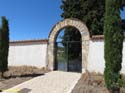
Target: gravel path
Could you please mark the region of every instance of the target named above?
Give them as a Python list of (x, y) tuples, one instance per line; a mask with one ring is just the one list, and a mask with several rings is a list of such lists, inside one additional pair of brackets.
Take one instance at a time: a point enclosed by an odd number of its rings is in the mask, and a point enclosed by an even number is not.
[[(80, 73), (65, 72), (57, 71), (51, 71), (53, 72), (46, 73), (46, 74), (35, 78), (23, 83), (12, 88), (8, 90), (5, 91), (7, 92), (1, 92), (4, 93), (11, 93), (9, 92), (14, 93), (70, 93), (72, 88), (73, 88), (79, 79), (80, 79), (81, 75)], [(19, 92), (16, 92), (17, 91)]]

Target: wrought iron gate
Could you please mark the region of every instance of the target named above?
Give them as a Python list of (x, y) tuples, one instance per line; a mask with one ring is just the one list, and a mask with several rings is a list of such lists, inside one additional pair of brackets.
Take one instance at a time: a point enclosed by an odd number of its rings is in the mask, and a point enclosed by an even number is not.
[[(77, 72), (81, 72), (82, 68), (82, 60), (81, 56), (82, 56), (81, 50), (82, 52), (81, 43), (80, 41), (67, 41), (65, 42), (56, 42), (56, 48), (55, 46), (56, 50), (55, 53), (56, 57), (55, 58), (55, 69), (57, 70), (66, 71)], [(80, 47), (78, 48), (74, 48), (77, 47), (79, 45)]]

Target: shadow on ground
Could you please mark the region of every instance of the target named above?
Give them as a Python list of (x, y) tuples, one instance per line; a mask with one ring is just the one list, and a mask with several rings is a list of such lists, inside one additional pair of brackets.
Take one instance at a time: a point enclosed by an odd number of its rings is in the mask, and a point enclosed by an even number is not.
[(28, 93), (32, 90), (31, 89), (25, 88), (23, 89), (22, 89), (17, 93)]

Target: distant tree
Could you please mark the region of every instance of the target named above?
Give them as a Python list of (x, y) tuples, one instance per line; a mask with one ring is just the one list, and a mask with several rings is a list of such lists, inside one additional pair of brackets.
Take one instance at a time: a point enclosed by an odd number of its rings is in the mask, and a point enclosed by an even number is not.
[(122, 59), (123, 40), (123, 33), (121, 23), (120, 11), (121, 5), (121, 0), (106, 0), (106, 5), (105, 20), (104, 25), (105, 45), (105, 69), (104, 73), (105, 77), (105, 81), (106, 85), (110, 92), (111, 93), (119, 93), (120, 85), (120, 74)]
[(8, 19), (7, 21), (6, 17), (2, 17), (2, 26), (0, 30), (0, 67), (1, 77), (3, 77), (3, 73), (8, 70), (8, 58), (9, 44), (9, 32)]
[(120, 7), (122, 11), (124, 6), (125, 8), (125, 0), (120, 0)]
[(102, 36), (103, 32), (104, 21), (105, 5), (105, 0), (62, 0), (61, 10), (62, 8), (63, 12), (63, 14), (62, 12), (61, 17), (65, 19), (66, 18), (75, 18), (79, 19), (85, 23), (86, 23), (86, 24), (89, 29), (91, 35), (99, 35), (101, 34)]
[(64, 50), (67, 55), (68, 52), (68, 58), (69, 60), (77, 58), (82, 58), (80, 57), (81, 55), (81, 35), (79, 31), (75, 28), (73, 27), (69, 27), (65, 29), (64, 36), (62, 38), (62, 42), (65, 48)]
[[(105, 0), (62, 0), (61, 10), (62, 8), (63, 12), (63, 14), (62, 12), (61, 17), (65, 19), (66, 18), (75, 18), (79, 19), (88, 25), (86, 26), (88, 27), (91, 34), (92, 35), (103, 34), (104, 13), (105, 9), (104, 6), (105, 8)], [(79, 56), (81, 52), (81, 45), (80, 43), (76, 44), (70, 43), (68, 46), (66, 42), (65, 44), (64, 42), (69, 41), (81, 41), (81, 35), (77, 29), (73, 27), (67, 27), (64, 32), (64, 36), (62, 38), (63, 43), (66, 51), (66, 53), (68, 48), (69, 54), (69, 59), (75, 58)], [(76, 49), (78, 50), (73, 50)]]
[[(79, 42), (78, 44), (72, 43), (65, 43), (68, 41), (81, 41), (81, 35), (79, 31), (74, 27), (69, 27), (65, 28), (64, 32), (64, 36), (62, 37), (62, 41), (65, 48), (65, 52), (66, 54), (68, 49), (68, 59), (71, 59), (76, 58), (80, 55), (81, 45)], [(81, 18), (80, 12), (78, 11), (80, 8), (80, 4), (79, 0), (65, 0), (67, 1), (62, 0), (61, 10), (62, 8), (63, 12), (63, 14), (62, 12), (61, 17), (65, 19), (66, 18)], [(75, 50), (76, 49), (78, 50)]]
[(82, 17), (82, 21), (85, 22), (90, 32), (91, 37), (93, 35), (102, 35), (103, 33), (104, 20), (105, 6), (105, 0), (80, 0), (81, 4), (82, 9), (81, 7)]

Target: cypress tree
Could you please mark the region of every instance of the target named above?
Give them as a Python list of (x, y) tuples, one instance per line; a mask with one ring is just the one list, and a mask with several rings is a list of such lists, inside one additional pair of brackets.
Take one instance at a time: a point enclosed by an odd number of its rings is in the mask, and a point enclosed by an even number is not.
[(9, 32), (8, 19), (7, 21), (6, 17), (3, 16), (2, 19), (2, 25), (3, 33), (3, 37), (4, 43), (3, 41), (4, 49), (4, 54), (5, 52), (4, 58), (5, 56), (4, 61), (4, 66), (6, 71), (8, 68), (8, 58), (9, 44)]
[(106, 7), (105, 18), (104, 27), (105, 43), (104, 53), (105, 61), (105, 69), (104, 73), (105, 77), (105, 82), (107, 87), (110, 91), (112, 93), (117, 93), (115, 92), (119, 93), (120, 85), (120, 74), (122, 58), (123, 41), (123, 33), (121, 23), (120, 10), (121, 4), (120, 0), (106, 0)]
[(2, 72), (2, 76), (3, 78), (3, 73), (8, 70), (8, 58), (9, 44), (9, 33), (8, 20), (7, 21), (6, 17), (3, 16), (2, 19), (2, 26), (0, 30), (1, 30), (0, 33), (0, 71)]
[(3, 68), (4, 70), (3, 65), (3, 54), (2, 56), (3, 52), (3, 43), (2, 39), (3, 41), (2, 36), (2, 31), (3, 33), (2, 28), (0, 28), (0, 70), (1, 74), (0, 72), (0, 78), (3, 77)]

